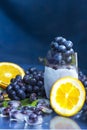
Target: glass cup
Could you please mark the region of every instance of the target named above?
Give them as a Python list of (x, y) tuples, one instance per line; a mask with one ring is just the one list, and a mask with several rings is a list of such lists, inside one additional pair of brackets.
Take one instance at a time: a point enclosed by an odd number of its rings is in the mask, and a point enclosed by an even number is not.
[(47, 98), (51, 97), (50, 96), (50, 91), (52, 87), (56, 80), (57, 80), (66, 76), (70, 76), (76, 78), (78, 78), (78, 66), (77, 53), (74, 53), (73, 57), (72, 58), (72, 63), (63, 65), (57, 65), (49, 64), (45, 65), (44, 80), (44, 85)]

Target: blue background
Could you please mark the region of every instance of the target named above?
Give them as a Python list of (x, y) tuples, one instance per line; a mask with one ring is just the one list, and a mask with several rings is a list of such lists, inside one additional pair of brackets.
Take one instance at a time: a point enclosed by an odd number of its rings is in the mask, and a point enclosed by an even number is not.
[(87, 51), (87, 0), (0, 0), (0, 61), (7, 61), (14, 62), (18, 64), (30, 64), (28, 65), (35, 64), (39, 64), (38, 62), (38, 58), (39, 56), (43, 57), (45, 56), (50, 44), (54, 37), (58, 36), (62, 36), (74, 42), (74, 50), (78, 52), (79, 66), (82, 69), (86, 72), (87, 68), (87, 57), (86, 59)]

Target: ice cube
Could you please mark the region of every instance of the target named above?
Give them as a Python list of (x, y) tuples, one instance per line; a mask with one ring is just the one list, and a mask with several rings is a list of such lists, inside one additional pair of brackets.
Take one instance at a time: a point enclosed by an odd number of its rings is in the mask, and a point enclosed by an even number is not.
[(25, 118), (24, 114), (23, 114), (18, 110), (12, 110), (10, 113), (10, 121), (12, 121), (23, 122)]
[(10, 107), (17, 108), (21, 106), (21, 102), (20, 101), (12, 100), (13, 101), (9, 101), (8, 104)]
[(2, 107), (0, 110), (0, 116), (3, 117), (8, 117), (10, 113), (10, 111), (13, 109), (10, 107)]

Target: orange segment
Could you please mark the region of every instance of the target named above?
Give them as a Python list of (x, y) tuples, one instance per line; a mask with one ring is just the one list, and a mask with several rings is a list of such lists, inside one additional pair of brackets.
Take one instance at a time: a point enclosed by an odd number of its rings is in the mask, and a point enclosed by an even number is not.
[(0, 62), (0, 86), (4, 88), (7, 88), (5, 87), (9, 84), (11, 79), (14, 78), (15, 78), (16, 75), (21, 75), (23, 77), (25, 73), (24, 72), (24, 71), (21, 67), (16, 64), (8, 62)]
[(55, 112), (61, 115), (66, 116), (71, 116), (77, 113), (82, 107), (84, 103), (86, 95), (86, 93), (85, 89), (83, 85), (78, 79), (70, 77), (63, 77), (65, 78), (61, 78), (61, 79), (56, 81), (52, 87), (50, 94), (50, 99), (51, 105)]

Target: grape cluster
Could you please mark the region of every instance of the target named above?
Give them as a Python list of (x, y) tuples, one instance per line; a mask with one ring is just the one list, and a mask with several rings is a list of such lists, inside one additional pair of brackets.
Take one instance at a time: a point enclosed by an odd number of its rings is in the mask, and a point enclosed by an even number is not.
[(78, 77), (79, 79), (83, 84), (86, 90), (86, 101), (85, 102), (87, 106), (87, 77), (80, 69), (78, 72)]
[(22, 80), (22, 77), (19, 75), (18, 75), (13, 79), (11, 79), (11, 83), (7, 86), (6, 91), (10, 99), (15, 100), (22, 100), (26, 98), (30, 98), (30, 101), (34, 101), (35, 100), (39, 97), (45, 97), (44, 81), (44, 75), (43, 71), (37, 70), (36, 68), (33, 67), (29, 68), (25, 73), (25, 75)]
[(83, 107), (74, 117), (74, 119), (77, 119), (81, 121), (87, 121), (87, 104), (85, 103)]
[(86, 89), (87, 87), (87, 77), (80, 69), (78, 73), (79, 79), (83, 84)]
[(73, 43), (70, 41), (69, 41), (62, 37), (57, 37), (54, 39), (55, 40), (51, 42), (51, 49), (48, 51), (47, 55), (46, 59), (47, 58), (48, 63), (53, 64), (57, 64), (61, 65), (70, 64), (72, 61), (72, 56), (74, 53), (74, 51), (72, 47), (73, 47)]

